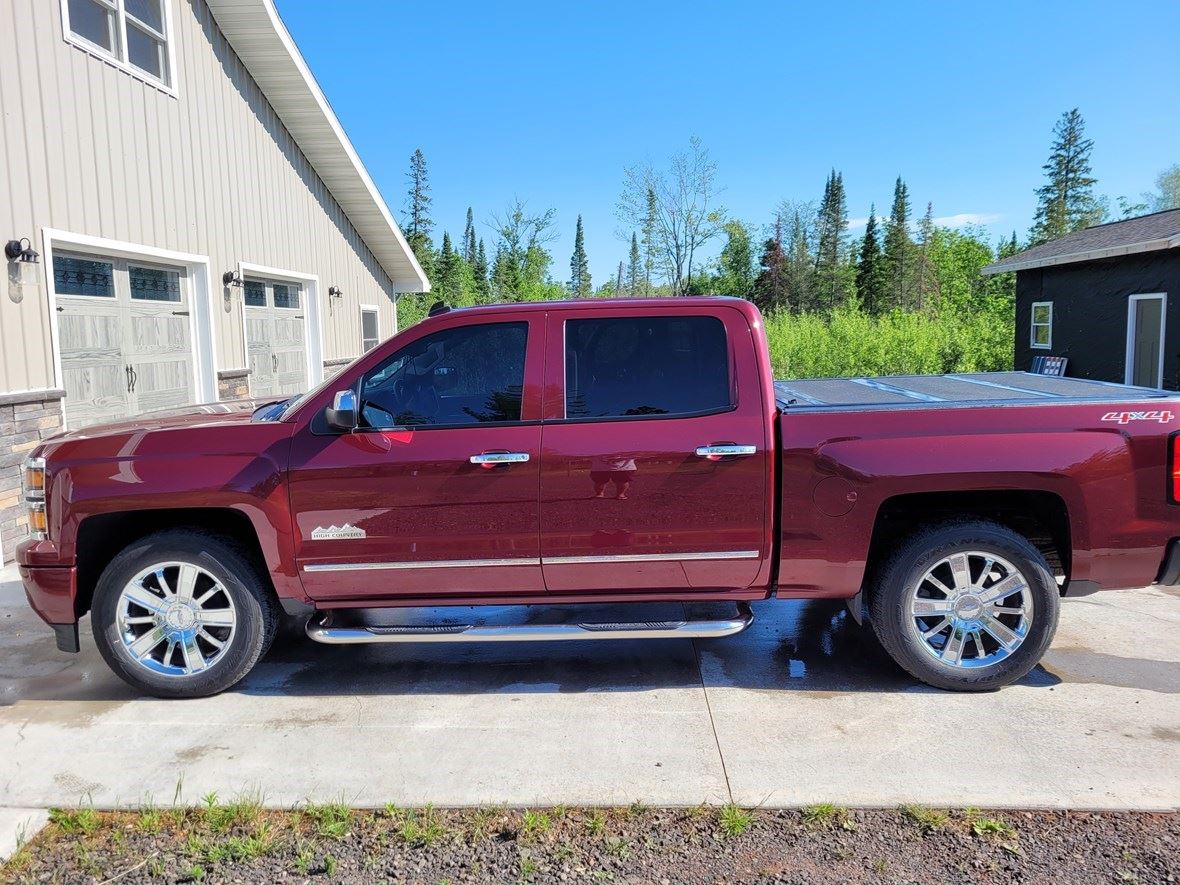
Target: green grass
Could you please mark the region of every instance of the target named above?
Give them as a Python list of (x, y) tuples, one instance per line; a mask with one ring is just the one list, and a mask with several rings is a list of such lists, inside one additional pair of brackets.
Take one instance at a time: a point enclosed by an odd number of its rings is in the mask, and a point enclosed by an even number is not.
[(1015, 835), (1015, 829), (1008, 824), (995, 818), (983, 817), (977, 817), (971, 821), (972, 832), (978, 837), (984, 838), (988, 837), (1009, 838)]
[(607, 819), (605, 813), (600, 809), (594, 809), (585, 821), (584, 825), (589, 834), (593, 836), (601, 836), (605, 831)]
[(341, 839), (348, 833), (352, 817), (352, 812), (350, 808), (342, 803), (330, 803), (322, 804), (308, 803), (302, 810), (304, 816), (313, 823), (316, 835), (322, 838)]
[(820, 803), (804, 807), (801, 812), (805, 823), (812, 826), (825, 826), (837, 824), (846, 829), (852, 829), (852, 822), (847, 808), (829, 803)]
[(926, 807), (918, 804), (904, 804), (898, 807), (903, 816), (911, 821), (924, 833), (930, 833), (941, 829), (946, 826), (949, 820), (948, 815), (944, 812)]
[(226, 832), (235, 827), (249, 827), (257, 825), (261, 819), (263, 810), (261, 796), (257, 794), (243, 794), (230, 803), (219, 803), (217, 792), (210, 792), (202, 798), (203, 808), (199, 811), (210, 828), (218, 832)]
[(753, 822), (753, 813), (736, 805), (731, 803), (720, 808), (718, 814), (718, 822), (723, 833), (731, 838), (740, 836), (748, 830)]
[(545, 834), (551, 829), (552, 823), (550, 816), (543, 812), (527, 810), (522, 815), (521, 834), (522, 839), (526, 841), (532, 841)]
[(64, 833), (74, 834), (89, 835), (96, 831), (100, 822), (98, 813), (91, 807), (87, 806), (74, 809), (52, 809), (49, 813), (49, 820), (60, 828)]
[(447, 835), (447, 831), (438, 813), (430, 804), (419, 810), (402, 810), (394, 808), (391, 815), (398, 834), (407, 844), (430, 847), (438, 843)]

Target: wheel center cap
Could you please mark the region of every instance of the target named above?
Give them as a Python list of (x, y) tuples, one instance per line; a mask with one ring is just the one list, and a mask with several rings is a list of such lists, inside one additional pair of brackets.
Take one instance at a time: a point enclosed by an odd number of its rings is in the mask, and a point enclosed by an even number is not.
[(165, 615), (165, 620), (168, 626), (177, 630), (187, 630), (192, 628), (196, 622), (196, 615), (192, 608), (183, 604), (177, 604), (169, 608)]
[(968, 594), (961, 597), (956, 601), (954, 610), (957, 618), (965, 620), (975, 619), (981, 615), (983, 610), (983, 605), (977, 597)]

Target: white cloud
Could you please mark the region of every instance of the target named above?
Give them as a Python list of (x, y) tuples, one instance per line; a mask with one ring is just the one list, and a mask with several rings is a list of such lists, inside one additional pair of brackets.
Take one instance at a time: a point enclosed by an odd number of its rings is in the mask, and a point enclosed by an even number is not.
[[(998, 213), (961, 213), (932, 219), (937, 226), (952, 228), (960, 228), (973, 225), (987, 225), (1001, 220), (1004, 216)], [(860, 231), (867, 227), (868, 217), (857, 217), (848, 219), (847, 227), (848, 231)], [(889, 216), (875, 216), (880, 228), (886, 224)], [(911, 228), (916, 231), (921, 218), (911, 218)]]
[(933, 218), (935, 225), (946, 227), (959, 228), (971, 225), (984, 225), (993, 223), (1003, 218), (1003, 214), (993, 213), (961, 213), (953, 215)]

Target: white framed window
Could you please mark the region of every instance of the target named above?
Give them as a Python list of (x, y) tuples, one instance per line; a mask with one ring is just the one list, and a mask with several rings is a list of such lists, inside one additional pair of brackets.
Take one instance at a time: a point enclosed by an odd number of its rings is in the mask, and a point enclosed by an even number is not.
[(381, 339), (380, 334), (380, 326), (379, 309), (372, 305), (361, 305), (360, 309), (362, 353), (367, 352), (377, 346)]
[(175, 96), (175, 63), (171, 16), (171, 0), (61, 0), (64, 36), (68, 41), (90, 53), (106, 60)]
[(1052, 345), (1053, 302), (1049, 301), (1035, 302), (1031, 305), (1030, 347), (1037, 349), (1051, 349)]

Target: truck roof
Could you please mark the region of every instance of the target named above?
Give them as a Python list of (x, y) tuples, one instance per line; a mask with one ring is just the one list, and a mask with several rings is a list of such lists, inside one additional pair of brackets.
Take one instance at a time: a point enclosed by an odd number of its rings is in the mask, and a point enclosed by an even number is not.
[(639, 298), (627, 297), (605, 298), (589, 298), (520, 302), (506, 302), (450, 308), (445, 313), (494, 313), (527, 310), (543, 311), (558, 308), (595, 308), (600, 307), (619, 308), (666, 308), (671, 309), (705, 305), (730, 304), (749, 305), (750, 309), (754, 309), (751, 301), (733, 296), (669, 296)]
[(790, 380), (775, 382), (776, 399), (780, 408), (891, 408), (927, 406), (1031, 404), (1068, 401), (1121, 402), (1172, 398), (1180, 395), (1175, 392), (1087, 379), (1055, 377), (1017, 371), (1002, 372)]

